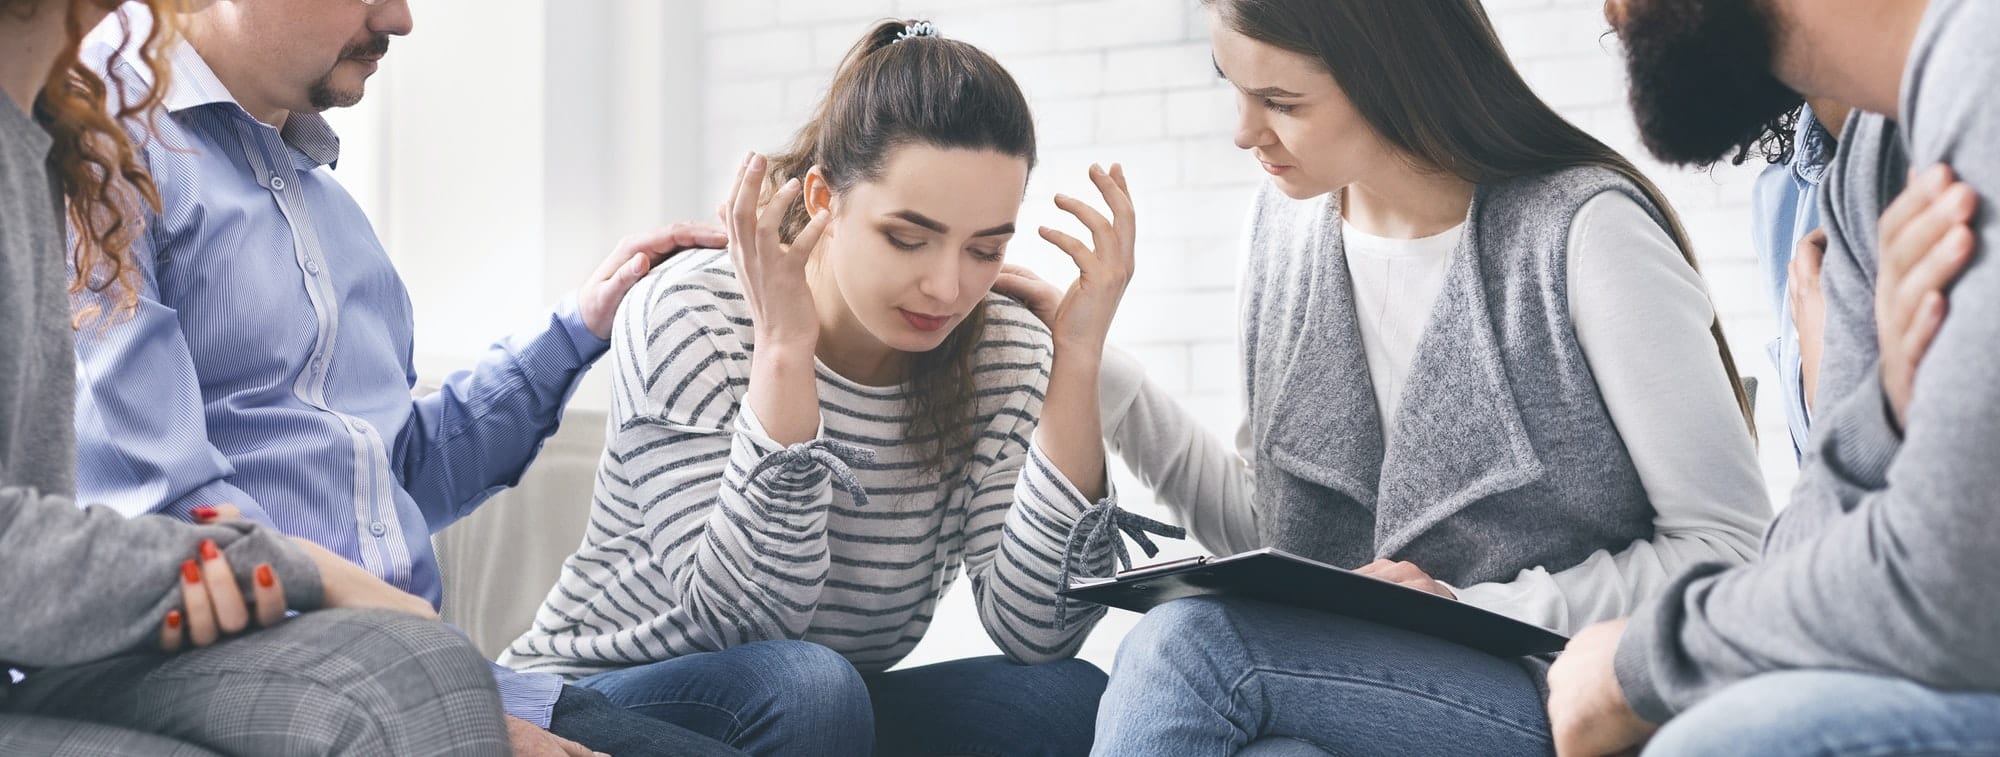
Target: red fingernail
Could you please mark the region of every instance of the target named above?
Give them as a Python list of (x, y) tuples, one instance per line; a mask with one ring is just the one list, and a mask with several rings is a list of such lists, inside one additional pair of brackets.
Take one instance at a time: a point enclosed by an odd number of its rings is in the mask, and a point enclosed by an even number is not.
[(217, 516), (217, 512), (215, 508), (210, 506), (201, 506), (192, 509), (191, 514), (198, 521), (204, 521), (213, 519)]
[(177, 630), (181, 627), (182, 619), (181, 614), (179, 610), (170, 610), (165, 619), (167, 627), (171, 630)]
[(220, 554), (218, 549), (213, 541), (205, 539), (201, 542), (200, 551), (203, 560), (212, 561), (219, 558)]
[(262, 564), (257, 567), (255, 571), (255, 579), (259, 586), (268, 589), (273, 587), (275, 582), (274, 574), (269, 564)]
[(185, 582), (192, 584), (199, 582), (201, 575), (196, 561), (191, 559), (183, 562), (182, 566), (182, 574)]

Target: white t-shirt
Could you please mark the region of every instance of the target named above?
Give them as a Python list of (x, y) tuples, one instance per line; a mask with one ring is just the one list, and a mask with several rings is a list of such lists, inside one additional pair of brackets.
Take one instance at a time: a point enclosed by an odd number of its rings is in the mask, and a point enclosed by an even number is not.
[(1463, 234), (1463, 223), (1437, 235), (1416, 239), (1396, 239), (1369, 235), (1343, 220), (1342, 231), (1360, 331), (1386, 434), (1389, 430), (1419, 340), (1427, 326), (1446, 279), (1453, 254)]

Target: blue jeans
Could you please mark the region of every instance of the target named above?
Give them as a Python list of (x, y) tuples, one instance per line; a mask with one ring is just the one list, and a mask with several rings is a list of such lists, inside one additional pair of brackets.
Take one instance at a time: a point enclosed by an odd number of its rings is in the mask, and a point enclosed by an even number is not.
[(1336, 754), (1444, 755), (1533, 755), (1553, 752), (1544, 704), (1533, 679), (1521, 664), (1437, 639), (1325, 613), (1249, 601), (1199, 598), (1172, 601), (1149, 612), (1122, 644), (1099, 714), (1094, 755), (1233, 755), (1251, 746), (1259, 754), (1297, 754), (1308, 747)]
[(1808, 755), (2000, 755), (2000, 692), (1942, 692), (1904, 680), (1833, 671), (1796, 671), (1762, 675), (1728, 686), (1670, 721), (1643, 751), (1648, 756), (1753, 754), (1774, 757), (1802, 757)]
[(620, 707), (597, 691), (579, 686), (563, 686), (552, 711), (549, 733), (578, 743), (594, 751), (614, 755), (674, 755), (678, 757), (740, 757), (743, 753), (722, 743), (671, 723), (666, 722)]
[(1013, 663), (999, 656), (952, 661), (867, 676), (876, 721), (877, 755), (977, 755), (982, 757), (1086, 754), (1090, 748), (1098, 703), (1106, 685), (1106, 675), (1091, 663), (1072, 659), (1031, 666)]
[(873, 720), (867, 688), (851, 664), (828, 648), (804, 641), (769, 641), (747, 644), (719, 652), (696, 654), (587, 677), (576, 684), (602, 693), (615, 704), (673, 724), (756, 755), (824, 755), (828, 757), (864, 757), (872, 752)]

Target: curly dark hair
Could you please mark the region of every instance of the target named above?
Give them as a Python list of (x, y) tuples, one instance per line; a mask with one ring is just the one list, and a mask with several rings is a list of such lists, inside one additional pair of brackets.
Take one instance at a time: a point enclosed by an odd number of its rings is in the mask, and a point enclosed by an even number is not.
[(1778, 115), (1767, 122), (1762, 133), (1754, 140), (1739, 146), (1735, 155), (1730, 158), (1731, 165), (1742, 165), (1748, 162), (1752, 156), (1758, 157), (1773, 165), (1790, 163), (1799, 146), (1795, 144), (1798, 125), (1803, 113), (1803, 108), (1793, 108)]

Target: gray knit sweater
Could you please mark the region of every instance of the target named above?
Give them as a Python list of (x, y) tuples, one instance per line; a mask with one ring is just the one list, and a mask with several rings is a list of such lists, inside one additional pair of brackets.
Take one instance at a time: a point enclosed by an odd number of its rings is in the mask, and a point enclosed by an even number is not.
[(1261, 195), (1246, 282), (1244, 355), (1252, 438), (1260, 460), (1256, 484), (1262, 543), (1335, 564), (1355, 567), (1378, 557), (1408, 560), (1454, 586), (1508, 579), (1529, 568), (1567, 569), (1599, 550), (1618, 550), (1654, 536), (1651, 505), (1606, 409), (1568, 318), (1566, 254), (1573, 217), (1586, 202), (1603, 192), (1624, 192), (1651, 207), (1630, 183), (1605, 170), (1579, 168), (1481, 185), (1468, 212), (1467, 230), (1409, 371), (1399, 409), (1386, 422), (1377, 415), (1343, 254), (1337, 202), (1298, 203)]
[(69, 498), (74, 486), (74, 362), (59, 195), (46, 167), (51, 137), (9, 98), (0, 95), (0, 609), (0, 697), (5, 697), (6, 667), (45, 667), (82, 663), (154, 644), (166, 611), (180, 604), (178, 564), (195, 555), (201, 539), (215, 539), (246, 586), (256, 565), (270, 562), (283, 581), (290, 606), (310, 610), (320, 602), (321, 585), (311, 559), (279, 534), (247, 523), (197, 528), (153, 516), (130, 520), (105, 507), (78, 509)]
[[(2000, 75), (2000, 4), (1985, 0), (1931, 0), (1902, 79), (1900, 129), (1872, 115), (1850, 120), (1823, 199), (1830, 242), (1822, 274), (1827, 303), (1827, 339), (1820, 393), (1824, 405), (1793, 500), (1769, 533), (1761, 561), (1732, 570), (1708, 569), (1689, 574), (1631, 620), (1615, 660), (1621, 687), (1640, 716), (1662, 722), (1731, 683), (1768, 672), (1801, 668), (1847, 670), (1903, 678), (1938, 688), (2000, 690), (2000, 612), (1995, 608), (1993, 587), (2000, 586), (2000, 527), (1994, 520), (2000, 473), (1993, 456), (2000, 447), (2000, 281), (2000, 221), (1990, 204), (2000, 197), (2000, 102), (1989, 91)], [(1979, 254), (1949, 292), (1951, 312), (1921, 366), (1906, 428), (1900, 438), (1891, 424), (1880, 383), (1873, 309), (1879, 211), (1901, 191), (1907, 165), (1922, 167), (1947, 162), (1984, 199), (1974, 225)]]

